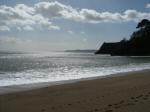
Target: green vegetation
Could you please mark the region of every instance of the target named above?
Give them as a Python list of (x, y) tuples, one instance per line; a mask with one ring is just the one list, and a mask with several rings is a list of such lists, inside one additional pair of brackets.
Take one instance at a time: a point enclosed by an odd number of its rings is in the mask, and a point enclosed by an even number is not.
[(146, 19), (143, 19), (142, 21), (138, 23), (137, 27), (136, 27), (138, 30), (132, 34), (129, 40), (125, 39), (125, 38), (119, 42), (113, 43), (104, 43), (101, 47), (97, 52), (94, 53), (97, 54), (108, 54), (112, 55), (127, 56), (150, 56), (150, 21)]

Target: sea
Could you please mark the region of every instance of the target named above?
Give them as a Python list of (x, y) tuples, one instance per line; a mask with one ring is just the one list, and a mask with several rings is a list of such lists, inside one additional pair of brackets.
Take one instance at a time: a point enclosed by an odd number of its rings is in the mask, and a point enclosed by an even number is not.
[(102, 76), (106, 76), (118, 73), (133, 71), (137, 71), (146, 69), (150, 69), (150, 57), (126, 57), (103, 55), (96, 55), (92, 52), (42, 52), (0, 52), (0, 87), (2, 87), (16, 85), (32, 84), (37, 83), (54, 82), (71, 80), (78, 79), (83, 79)]

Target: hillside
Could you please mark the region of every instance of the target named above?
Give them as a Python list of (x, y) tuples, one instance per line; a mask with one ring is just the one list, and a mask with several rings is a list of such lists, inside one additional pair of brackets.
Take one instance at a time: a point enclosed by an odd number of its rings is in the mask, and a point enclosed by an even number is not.
[(103, 44), (98, 51), (95, 52), (95, 54), (109, 54), (113, 56), (115, 55), (116, 56), (150, 56), (150, 21), (146, 19), (143, 19), (142, 21), (138, 23), (137, 27), (136, 27), (138, 30), (132, 34), (129, 40), (124, 39), (119, 42), (113, 43), (103, 43)]

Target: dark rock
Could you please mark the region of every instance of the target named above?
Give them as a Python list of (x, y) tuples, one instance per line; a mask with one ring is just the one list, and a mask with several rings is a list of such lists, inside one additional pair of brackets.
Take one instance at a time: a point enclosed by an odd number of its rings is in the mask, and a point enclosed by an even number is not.
[(103, 44), (98, 51), (95, 52), (95, 54), (109, 54), (113, 56), (150, 56), (150, 21), (145, 19), (143, 20), (139, 23), (138, 22), (137, 28), (139, 28), (139, 30), (133, 33), (130, 38), (129, 40), (124, 39), (119, 42), (113, 43), (103, 43)]

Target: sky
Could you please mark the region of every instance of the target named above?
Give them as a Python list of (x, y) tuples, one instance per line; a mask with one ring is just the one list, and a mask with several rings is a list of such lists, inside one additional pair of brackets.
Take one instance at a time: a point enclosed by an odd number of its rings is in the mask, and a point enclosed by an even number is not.
[(137, 30), (136, 27), (137, 23), (143, 19), (150, 19), (150, 0), (89, 0), (0, 0), (0, 50), (27, 51), (59, 51), (63, 50), (86, 49), (99, 49), (99, 48), (103, 42), (114, 42), (119, 41), (123, 38), (129, 39), (132, 33)]

